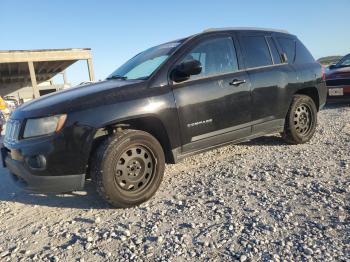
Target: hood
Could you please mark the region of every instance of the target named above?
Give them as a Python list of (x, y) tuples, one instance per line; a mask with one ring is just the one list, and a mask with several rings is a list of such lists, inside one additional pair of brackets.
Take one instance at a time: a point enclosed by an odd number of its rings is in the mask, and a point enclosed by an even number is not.
[(350, 78), (350, 67), (341, 67), (337, 68), (329, 69), (326, 71), (326, 75), (327, 79), (348, 78)]
[(143, 80), (108, 80), (88, 85), (80, 86), (67, 89), (46, 95), (23, 104), (10, 116), (14, 119), (18, 119), (32, 117), (37, 117), (71, 112), (109, 104), (127, 100), (132, 98), (132, 95), (142, 93), (144, 92), (138, 92), (146, 88), (145, 81)]

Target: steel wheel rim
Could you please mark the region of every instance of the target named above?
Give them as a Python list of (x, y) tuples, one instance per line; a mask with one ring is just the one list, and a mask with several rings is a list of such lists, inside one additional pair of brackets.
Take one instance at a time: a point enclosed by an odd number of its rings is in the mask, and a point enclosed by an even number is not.
[(147, 187), (150, 183), (154, 177), (155, 163), (155, 158), (153, 154), (150, 149), (144, 146), (138, 145), (132, 145), (125, 150), (119, 157), (116, 164), (114, 172), (114, 183), (117, 187), (126, 192), (132, 193), (136, 193), (141, 191)]
[(298, 134), (304, 136), (308, 134), (311, 129), (312, 125), (312, 122), (313, 118), (311, 108), (306, 104), (300, 104), (296, 109), (294, 115), (294, 125), (296, 130)]

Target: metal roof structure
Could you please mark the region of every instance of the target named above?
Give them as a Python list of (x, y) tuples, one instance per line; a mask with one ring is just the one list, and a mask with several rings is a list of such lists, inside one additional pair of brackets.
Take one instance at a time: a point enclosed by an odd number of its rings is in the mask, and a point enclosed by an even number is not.
[(23, 86), (30, 84), (33, 86), (34, 97), (40, 97), (37, 85), (50, 79), (59, 73), (63, 71), (68, 67), (79, 60), (87, 60), (90, 81), (94, 81), (94, 74), (92, 60), (91, 49), (87, 48), (81, 49), (58, 49), (26, 50), (16, 50), (0, 51), (0, 85), (13, 84), (18, 84)]

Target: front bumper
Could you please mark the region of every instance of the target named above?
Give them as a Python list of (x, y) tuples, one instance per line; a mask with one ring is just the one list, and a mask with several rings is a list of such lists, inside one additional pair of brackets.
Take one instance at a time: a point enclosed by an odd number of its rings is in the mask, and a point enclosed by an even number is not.
[(52, 176), (46, 176), (33, 175), (24, 164), (24, 162), (18, 160), (12, 159), (10, 152), (5, 147), (1, 146), (1, 152), (2, 162), (4, 166), (9, 170), (11, 175), (16, 179), (13, 179), (19, 183), (15, 183), (27, 190), (37, 192), (54, 193), (67, 192), (71, 191), (80, 190), (84, 187), (85, 179), (85, 174), (72, 175)]
[[(341, 85), (337, 86), (327, 86), (327, 103), (338, 102), (350, 102), (350, 86), (348, 85), (346, 86)], [(330, 93), (332, 89), (339, 89), (342, 91), (340, 95), (331, 95)]]

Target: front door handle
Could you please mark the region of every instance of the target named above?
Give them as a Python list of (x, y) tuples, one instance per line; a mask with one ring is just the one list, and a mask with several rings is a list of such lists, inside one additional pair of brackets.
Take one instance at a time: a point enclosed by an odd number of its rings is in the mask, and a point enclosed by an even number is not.
[(238, 86), (242, 84), (246, 83), (246, 80), (233, 79), (235, 80), (231, 80), (233, 81), (228, 84), (235, 86)]

